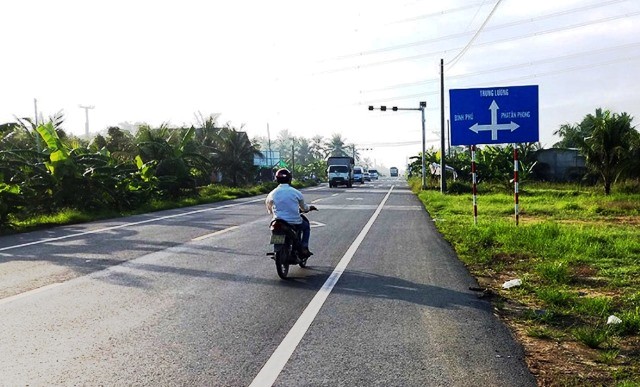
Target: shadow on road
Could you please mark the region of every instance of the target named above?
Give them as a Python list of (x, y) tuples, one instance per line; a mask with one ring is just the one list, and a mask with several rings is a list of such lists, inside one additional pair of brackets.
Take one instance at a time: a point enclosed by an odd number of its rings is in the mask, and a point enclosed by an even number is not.
[[(395, 277), (358, 271), (346, 270), (333, 289), (333, 293), (366, 298), (375, 298), (400, 301), (432, 307), (453, 309), (461, 307), (471, 307), (486, 310), (490, 309), (490, 304), (478, 298), (476, 294), (466, 289), (458, 290), (446, 288), (425, 283), (420, 283)], [(284, 286), (303, 286), (310, 282), (315, 283), (319, 281), (324, 282), (333, 269), (328, 267), (315, 267), (308, 269), (316, 273), (284, 282)]]

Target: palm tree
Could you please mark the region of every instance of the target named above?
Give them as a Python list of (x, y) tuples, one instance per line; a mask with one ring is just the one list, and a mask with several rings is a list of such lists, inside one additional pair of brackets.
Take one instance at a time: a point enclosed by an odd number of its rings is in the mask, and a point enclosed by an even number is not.
[(586, 128), (579, 124), (571, 124), (567, 123), (560, 126), (553, 134), (559, 136), (561, 140), (553, 145), (554, 147), (559, 148), (578, 148), (581, 142), (581, 140), (590, 135), (590, 133), (586, 132)]
[(335, 132), (330, 139), (325, 143), (327, 155), (328, 157), (333, 156), (338, 156), (336, 157), (345, 156), (351, 156), (351, 153), (345, 143), (345, 139), (343, 139), (341, 134)]
[(587, 165), (590, 169), (598, 174), (603, 181), (606, 196), (610, 194), (611, 185), (633, 165), (632, 152), (633, 144), (637, 141), (638, 133), (631, 125), (632, 117), (625, 113), (619, 114), (598, 108), (595, 115), (588, 114), (580, 125), (583, 133), (591, 133), (586, 138), (578, 139), (578, 145), (585, 156)]
[(319, 135), (315, 135), (317, 136), (312, 137), (310, 146), (309, 150), (312, 157), (316, 160), (320, 160), (326, 158), (326, 151), (324, 138)]
[(223, 182), (229, 183), (235, 186), (252, 182), (257, 173), (257, 169), (254, 165), (254, 156), (262, 156), (255, 144), (251, 143), (246, 133), (227, 126), (221, 132), (221, 142), (214, 157), (215, 166), (222, 174), (223, 178)]
[(311, 146), (308, 139), (303, 137), (299, 137), (301, 138), (297, 138), (294, 144), (295, 152), (295, 157), (296, 163), (302, 166), (312, 163), (313, 159), (311, 152)]
[(292, 146), (294, 146), (295, 138), (287, 129), (282, 129), (279, 133), (277, 137), (272, 146), (273, 149), (277, 150), (280, 154), (281, 159), (288, 159), (291, 161), (292, 150)]
[(118, 127), (110, 127), (106, 130), (108, 135), (105, 140), (106, 144), (104, 146), (108, 149), (112, 156), (114, 158), (121, 162), (131, 161), (135, 158), (137, 151), (134, 137), (131, 133)]

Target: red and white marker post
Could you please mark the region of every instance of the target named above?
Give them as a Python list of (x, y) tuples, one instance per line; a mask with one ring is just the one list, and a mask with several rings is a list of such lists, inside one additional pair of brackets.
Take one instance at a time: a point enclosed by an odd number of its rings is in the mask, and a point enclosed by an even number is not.
[(471, 149), (471, 158), (472, 162), (471, 166), (472, 174), (472, 187), (473, 205), (474, 221), (474, 225), (477, 225), (477, 182), (476, 161), (475, 156), (476, 146), (472, 144)]
[(514, 144), (514, 190), (515, 212), (515, 221), (516, 227), (519, 223), (519, 193), (518, 172), (519, 168), (518, 161), (518, 153), (517, 146), (518, 145)]

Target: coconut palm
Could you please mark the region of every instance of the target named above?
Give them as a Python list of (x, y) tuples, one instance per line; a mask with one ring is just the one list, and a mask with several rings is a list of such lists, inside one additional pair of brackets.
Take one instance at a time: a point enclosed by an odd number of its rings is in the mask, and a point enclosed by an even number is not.
[(222, 175), (222, 182), (237, 186), (243, 185), (253, 181), (257, 174), (257, 168), (254, 164), (254, 156), (262, 156), (257, 146), (250, 141), (246, 133), (230, 127), (226, 127), (220, 131), (221, 141), (213, 157), (215, 167)]
[(325, 144), (327, 155), (328, 157), (333, 156), (352, 156), (352, 155), (341, 134), (337, 133), (334, 133), (331, 138), (327, 140)]
[(631, 125), (632, 117), (625, 113), (619, 114), (597, 108), (595, 115), (588, 114), (580, 125), (583, 132), (591, 134), (585, 138), (578, 139), (579, 147), (586, 158), (587, 166), (599, 175), (603, 182), (606, 195), (610, 194), (611, 186), (619, 177), (624, 175), (633, 165), (633, 146), (637, 141), (638, 133)]
[(322, 160), (326, 158), (326, 151), (324, 138), (319, 135), (315, 135), (317, 136), (312, 137), (310, 147), (309, 149), (312, 157), (316, 160)]

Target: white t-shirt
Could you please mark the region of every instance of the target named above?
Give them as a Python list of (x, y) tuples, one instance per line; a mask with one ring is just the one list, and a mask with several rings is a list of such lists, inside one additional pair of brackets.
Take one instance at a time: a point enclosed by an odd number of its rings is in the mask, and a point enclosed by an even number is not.
[(277, 218), (292, 224), (298, 224), (302, 223), (302, 219), (300, 215), (300, 210), (309, 211), (309, 206), (304, 203), (304, 199), (301, 192), (287, 184), (281, 184), (268, 194), (265, 202), (268, 212), (272, 214), (274, 219)]

